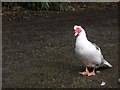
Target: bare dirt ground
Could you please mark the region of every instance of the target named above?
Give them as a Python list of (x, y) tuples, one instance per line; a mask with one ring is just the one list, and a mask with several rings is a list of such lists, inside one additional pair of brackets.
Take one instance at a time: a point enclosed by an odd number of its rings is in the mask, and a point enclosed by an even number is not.
[[(2, 28), (3, 28), (2, 32), (3, 54), (3, 63), (2, 67), (3, 67), (2, 77), (3, 81), (2, 82), (3, 88), (41, 88), (68, 88), (117, 88), (118, 86), (118, 29), (118, 12), (117, 8), (111, 8), (107, 9), (101, 9), (97, 10), (89, 9), (73, 12), (41, 12), (38, 14), (34, 13), (24, 14), (26, 15), (21, 14), (17, 15), (12, 18), (12, 16), (7, 16), (3, 15)], [(79, 61), (76, 57), (74, 50), (75, 46), (75, 40), (73, 28), (74, 24), (77, 24), (85, 27), (87, 35), (89, 40), (95, 43), (100, 46), (103, 52), (104, 58), (114, 66), (111, 68), (107, 68), (97, 69), (101, 72), (96, 74), (96, 76), (88, 77), (77, 74), (83, 69), (80, 65)], [(106, 84), (103, 86), (100, 85), (103, 80)]]

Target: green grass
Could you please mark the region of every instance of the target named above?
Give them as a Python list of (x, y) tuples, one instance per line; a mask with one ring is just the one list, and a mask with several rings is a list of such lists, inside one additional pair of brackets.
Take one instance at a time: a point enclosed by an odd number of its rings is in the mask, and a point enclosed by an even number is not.
[(50, 2), (49, 0), (45, 0), (45, 2), (16, 2), (18, 3), (14, 2), (9, 2), (11, 3), (6, 2), (2, 3), (2, 6), (5, 6), (9, 8), (16, 6), (20, 6), (27, 9), (32, 10), (39, 10), (52, 11), (67, 11), (68, 7), (68, 3), (66, 2)]

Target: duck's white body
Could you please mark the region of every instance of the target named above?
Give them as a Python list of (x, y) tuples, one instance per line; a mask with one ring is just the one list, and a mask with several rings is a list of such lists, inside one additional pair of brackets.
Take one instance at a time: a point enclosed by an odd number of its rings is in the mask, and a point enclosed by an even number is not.
[[(104, 59), (100, 49), (98, 46), (92, 43), (87, 39), (86, 34), (83, 28), (81, 27), (82, 30), (78, 35), (76, 39), (75, 50), (75, 52), (82, 63), (86, 66), (92, 66), (98, 68), (96, 67), (101, 67), (105, 66), (112, 67), (112, 65), (111, 65)], [(74, 28), (75, 30), (75, 27)]]

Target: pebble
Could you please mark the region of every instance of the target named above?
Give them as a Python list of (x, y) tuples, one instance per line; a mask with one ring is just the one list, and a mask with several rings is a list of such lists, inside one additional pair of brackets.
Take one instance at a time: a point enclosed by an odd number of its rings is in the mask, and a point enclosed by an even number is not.
[(98, 73), (100, 73), (100, 71), (95, 71)]
[(103, 85), (107, 84), (103, 81), (102, 80), (101, 86), (105, 86)]
[(120, 82), (120, 77), (118, 80), (119, 84)]

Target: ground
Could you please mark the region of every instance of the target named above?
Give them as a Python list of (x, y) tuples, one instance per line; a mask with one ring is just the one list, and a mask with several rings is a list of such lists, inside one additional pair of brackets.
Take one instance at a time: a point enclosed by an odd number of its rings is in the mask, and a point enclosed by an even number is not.
[[(3, 88), (18, 88), (22, 87), (27, 88), (50, 88), (48, 87), (56, 88), (54, 87), (61, 88), (114, 88), (118, 87), (118, 54), (117, 56), (118, 50), (118, 12), (117, 8), (111, 8), (107, 9), (98, 9), (100, 10), (87, 9), (79, 11), (65, 12), (41, 12), (38, 14), (34, 13), (24, 14), (26, 15), (20, 14), (13, 17), (11, 16), (7, 16), (3, 15), (2, 28), (2, 36), (3, 50), (2, 48), (3, 54), (3, 61), (2, 59), (3, 65), (2, 64), (3, 69), (2, 82)], [(75, 45), (75, 41), (76, 37), (74, 35), (73, 26), (77, 24), (85, 27), (88, 39), (92, 42), (96, 43), (102, 50), (104, 56), (106, 60), (112, 64), (113, 68), (104, 68), (98, 69), (99, 73), (94, 76), (89, 77), (80, 75), (79, 76), (78, 72), (84, 69), (80, 66), (79, 60), (76, 56), (74, 51)], [(106, 84), (104, 86), (100, 86), (103, 80)]]

